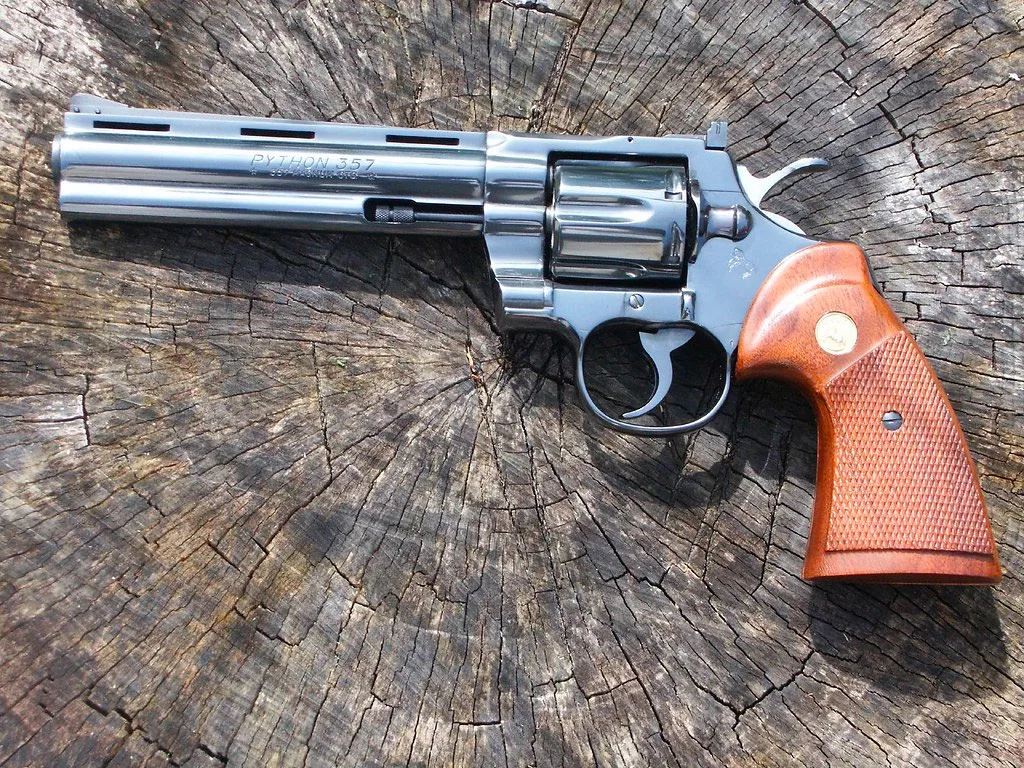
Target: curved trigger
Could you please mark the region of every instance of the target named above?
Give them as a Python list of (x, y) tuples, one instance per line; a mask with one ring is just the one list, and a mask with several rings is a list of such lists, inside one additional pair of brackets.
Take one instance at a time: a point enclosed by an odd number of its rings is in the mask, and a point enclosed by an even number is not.
[(667, 394), (671, 386), (673, 376), (671, 353), (688, 342), (694, 335), (694, 329), (671, 327), (652, 332), (640, 331), (640, 339), (644, 350), (655, 366), (656, 374), (656, 389), (647, 403), (642, 407), (621, 415), (625, 419), (632, 419), (646, 414), (658, 406)]

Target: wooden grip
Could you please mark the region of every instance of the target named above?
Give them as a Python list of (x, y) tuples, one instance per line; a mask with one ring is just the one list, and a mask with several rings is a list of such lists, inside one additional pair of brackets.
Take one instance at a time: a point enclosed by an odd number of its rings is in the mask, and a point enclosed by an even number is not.
[(737, 351), (737, 379), (763, 377), (785, 380), (797, 386), (813, 402), (818, 426), (817, 487), (803, 578), (913, 583), (987, 584), (997, 582), (1001, 576), (993, 538), (974, 465), (958, 422), (939, 381), (909, 333), (871, 283), (864, 254), (852, 243), (836, 243), (811, 246), (786, 259), (771, 273), (757, 294), (743, 326)]

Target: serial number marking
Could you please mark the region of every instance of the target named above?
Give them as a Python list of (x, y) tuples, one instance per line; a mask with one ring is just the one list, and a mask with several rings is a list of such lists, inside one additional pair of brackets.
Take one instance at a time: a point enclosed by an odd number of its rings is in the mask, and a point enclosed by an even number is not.
[(335, 156), (325, 156), (285, 153), (279, 154), (255, 153), (250, 164), (249, 175), (265, 175), (273, 177), (293, 177), (335, 179), (376, 179), (376, 174), (369, 171), (375, 162), (375, 158)]

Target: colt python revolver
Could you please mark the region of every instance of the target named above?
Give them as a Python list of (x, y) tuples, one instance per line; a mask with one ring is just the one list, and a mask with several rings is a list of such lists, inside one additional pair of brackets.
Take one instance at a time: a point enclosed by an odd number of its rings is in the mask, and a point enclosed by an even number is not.
[[(52, 168), (59, 187), (59, 209), (66, 218), (351, 230), (396, 234), (483, 236), (497, 290), (497, 315), (500, 328), (557, 331), (576, 351), (575, 381), (584, 405), (603, 425), (639, 436), (666, 436), (701, 428), (723, 407), (733, 380), (772, 377), (796, 385), (812, 403), (818, 424), (817, 486), (803, 575), (808, 579), (974, 584), (998, 582), (1000, 569), (979, 483), (962, 431), (943, 389), (915, 342), (873, 285), (863, 252), (851, 243), (818, 243), (789, 221), (760, 207), (766, 194), (787, 176), (828, 166), (822, 159), (802, 159), (765, 178), (736, 165), (726, 150), (726, 125), (714, 122), (706, 136), (560, 136), (408, 129), (138, 109), (88, 95), (77, 95), (53, 144)], [(587, 385), (587, 358), (596, 332), (614, 324), (634, 329), (653, 368), (654, 389), (645, 403), (623, 414), (598, 404)], [(701, 416), (682, 424), (658, 421), (674, 372), (672, 355), (699, 333), (710, 338), (721, 357), (720, 393)]]

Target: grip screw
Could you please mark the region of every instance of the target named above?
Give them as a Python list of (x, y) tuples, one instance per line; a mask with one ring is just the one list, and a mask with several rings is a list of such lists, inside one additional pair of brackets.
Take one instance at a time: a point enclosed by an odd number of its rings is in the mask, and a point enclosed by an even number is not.
[(628, 302), (629, 306), (634, 309), (640, 309), (644, 304), (644, 297), (640, 294), (633, 294), (629, 296)]
[(894, 431), (899, 430), (903, 423), (903, 417), (898, 411), (891, 410), (884, 413), (882, 417), (882, 424), (887, 430)]

